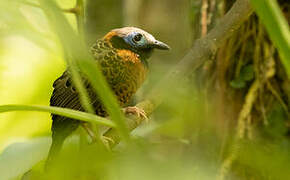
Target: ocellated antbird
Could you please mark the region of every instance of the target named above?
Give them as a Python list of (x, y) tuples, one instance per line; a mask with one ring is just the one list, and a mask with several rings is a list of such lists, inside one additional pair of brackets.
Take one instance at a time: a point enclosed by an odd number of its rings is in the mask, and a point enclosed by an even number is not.
[[(112, 30), (101, 39), (97, 40), (91, 47), (91, 53), (96, 61), (100, 65), (101, 70), (107, 81), (110, 87), (115, 94), (121, 107), (126, 107), (130, 99), (141, 85), (145, 79), (148, 71), (148, 59), (151, 55), (154, 49), (168, 50), (169, 46), (164, 43), (157, 40), (150, 34), (138, 28), (132, 27), (126, 27)], [(74, 109), (74, 110), (85, 111), (80, 102), (78, 93), (73, 85), (69, 71), (65, 71), (53, 84), (54, 90), (50, 102), (50, 106), (55, 106)], [(48, 161), (59, 152), (66, 137), (70, 135), (83, 122), (52, 114), (52, 144), (49, 152)], [(107, 114), (100, 100), (88, 81), (83, 77), (83, 82), (89, 95), (92, 104), (97, 115), (105, 117)]]

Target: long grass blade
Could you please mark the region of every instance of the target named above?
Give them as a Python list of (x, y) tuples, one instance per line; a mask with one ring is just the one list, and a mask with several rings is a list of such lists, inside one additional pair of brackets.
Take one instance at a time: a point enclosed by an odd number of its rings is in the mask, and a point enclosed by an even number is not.
[(49, 106), (33, 105), (1, 105), (0, 108), (0, 113), (8, 112), (13, 111), (34, 111), (49, 112), (58, 115), (63, 116), (74, 119), (83, 121), (90, 122), (111, 127), (116, 127), (115, 123), (108, 119), (95, 115), (88, 113), (83, 112), (70, 109), (66, 108), (62, 108)]
[[(77, 71), (81, 70), (83, 74), (85, 74), (100, 97), (105, 107), (109, 114), (111, 119), (115, 122), (118, 130), (121, 136), (125, 141), (129, 141), (129, 131), (127, 127), (125, 122), (125, 118), (121, 111), (116, 99), (107, 84), (97, 64), (88, 52), (87, 48), (81, 37), (79, 37), (68, 22), (59, 8), (54, 1), (50, 0), (40, 0), (39, 2), (47, 16), (48, 20), (54, 29), (59, 38), (64, 50), (65, 56), (70, 64), (69, 64), (74, 71)], [(76, 72), (74, 72), (75, 76), (78, 76)], [(80, 85), (79, 87), (81, 90), (82, 88)], [(82, 94), (86, 94), (83, 91)]]

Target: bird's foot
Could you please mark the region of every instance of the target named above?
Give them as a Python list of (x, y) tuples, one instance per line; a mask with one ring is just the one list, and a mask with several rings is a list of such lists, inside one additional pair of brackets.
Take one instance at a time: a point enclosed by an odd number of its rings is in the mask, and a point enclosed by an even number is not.
[(91, 143), (95, 143), (97, 140), (96, 134), (95, 133), (88, 123), (82, 123), (82, 126), (86, 131), (90, 137), (92, 141)]
[[(97, 140), (98, 142), (97, 137), (95, 133), (89, 125), (90, 124), (84, 123), (82, 125), (85, 130), (86, 130), (88, 134), (91, 138), (92, 142), (91, 142), (92, 144), (97, 142)], [(100, 138), (101, 141), (107, 149), (108, 150), (112, 149), (110, 148), (110, 144), (115, 144), (115, 142), (112, 138), (105, 136), (101, 135)]]
[(111, 148), (110, 144), (115, 144), (115, 142), (112, 138), (105, 136), (102, 135), (101, 138), (102, 141), (105, 146), (108, 150), (111, 150)]
[[(123, 108), (123, 112), (126, 114), (132, 114), (138, 116), (136, 117), (143, 119), (141, 120), (145, 120), (146, 123), (148, 123), (148, 121), (149, 121), (147, 116), (144, 110), (138, 107), (134, 106), (128, 106), (130, 107)], [(142, 121), (139, 120), (138, 123), (139, 125)]]

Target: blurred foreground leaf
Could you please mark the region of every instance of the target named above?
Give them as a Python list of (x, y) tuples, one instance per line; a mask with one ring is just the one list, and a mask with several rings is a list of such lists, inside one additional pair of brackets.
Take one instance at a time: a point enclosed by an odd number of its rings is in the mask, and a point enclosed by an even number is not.
[[(254, 173), (251, 175), (255, 179), (286, 179), (290, 179), (289, 167), (290, 165), (290, 153), (289, 149), (290, 145), (289, 142), (285, 139), (277, 144), (269, 143), (267, 139), (260, 142), (254, 141), (255, 142), (244, 141), (241, 147), (239, 156), (237, 161), (243, 167), (247, 167), (248, 173)], [(239, 174), (247, 171), (244, 170), (240, 170)]]
[(41, 32), (36, 28), (35, 27), (25, 15), (25, 14), (22, 10), (23, 5), (21, 1), (17, 0), (12, 0), (8, 1), (0, 1), (0, 9), (5, 10), (0, 12), (0, 38), (2, 38), (6, 37), (10, 35), (19, 35), (24, 37), (38, 45), (45, 48), (49, 49), (49, 45), (47, 41), (46, 41), (48, 38), (48, 34)]
[(9, 180), (17, 177), (31, 169), (31, 167), (35, 165), (37, 163), (45, 158), (46, 158), (50, 144), (50, 138), (46, 137), (41, 137), (43, 138), (38, 138), (32, 139), (26, 142), (20, 143), (16, 143), (12, 144), (6, 148), (0, 156), (0, 175), (1, 175), (0, 179), (3, 180)]

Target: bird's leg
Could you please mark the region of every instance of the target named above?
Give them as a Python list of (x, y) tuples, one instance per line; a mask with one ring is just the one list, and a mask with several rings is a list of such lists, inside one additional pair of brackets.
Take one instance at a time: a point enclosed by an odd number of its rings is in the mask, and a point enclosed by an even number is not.
[(88, 123), (82, 123), (82, 126), (86, 131), (91, 138), (93, 144), (94, 143), (98, 140), (97, 139), (96, 134), (95, 133), (92, 129)]
[[(97, 142), (97, 138), (95, 133), (89, 125), (88, 123), (82, 123), (82, 126), (86, 131), (91, 138), (92, 139), (92, 143), (93, 143)], [(103, 135), (101, 135), (101, 138), (100, 136), (102, 142), (105, 146), (108, 149), (106, 150), (111, 150), (110, 145), (111, 144), (115, 144), (115, 141), (111, 138), (107, 137)]]
[[(130, 106), (122, 109), (125, 114), (131, 114), (135, 115), (140, 118), (145, 120), (145, 122), (148, 122), (148, 118), (144, 110), (136, 106)], [(142, 121), (138, 121), (138, 124), (142, 123), (140, 122)]]

